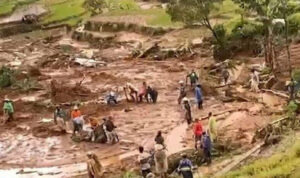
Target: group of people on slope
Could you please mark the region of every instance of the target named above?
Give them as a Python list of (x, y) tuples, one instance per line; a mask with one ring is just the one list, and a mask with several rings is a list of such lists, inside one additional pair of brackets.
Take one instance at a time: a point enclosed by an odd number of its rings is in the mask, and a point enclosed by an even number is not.
[[(147, 84), (146, 82), (143, 82), (142, 85), (139, 90), (132, 84), (131, 83), (127, 83), (125, 87), (124, 86), (124, 90), (125, 96), (127, 101), (132, 102), (143, 102), (144, 99), (148, 102), (152, 101), (150, 102), (156, 103), (158, 95), (158, 93), (155, 89), (148, 85)], [(128, 96), (129, 94), (130, 98)]]
[[(179, 85), (180, 83), (179, 89), (178, 104), (183, 104), (183, 106), (185, 113), (185, 119), (189, 125), (191, 124), (193, 120), (192, 117), (191, 108), (191, 104), (187, 96), (186, 86), (187, 82), (185, 84), (183, 80), (179, 81)], [(190, 79), (191, 86), (193, 89), (195, 93), (195, 99), (197, 106), (198, 109), (203, 109), (203, 93), (201, 88), (201, 84), (198, 83), (199, 78), (194, 70), (192, 70), (190, 74), (186, 75), (188, 76), (186, 77)]]
[[(139, 150), (138, 160), (137, 161), (140, 166), (141, 171), (141, 175), (145, 178), (153, 178), (156, 176), (152, 171), (152, 164), (154, 161), (156, 175), (159, 175), (160, 178), (166, 178), (168, 169), (168, 161), (167, 150), (161, 130), (156, 134), (155, 141), (154, 152), (149, 151), (145, 151), (143, 146), (140, 146), (138, 150)], [(203, 161), (210, 165), (211, 161), (211, 139), (207, 133), (202, 131), (202, 126), (200, 122), (194, 124), (195, 139), (199, 145), (200, 143), (203, 150), (204, 157)], [(181, 154), (182, 158), (179, 163), (176, 172), (184, 178), (193, 178), (193, 166), (192, 162), (188, 158), (186, 154)], [(200, 147), (196, 147), (196, 149), (200, 149)], [(201, 142), (197, 141), (201, 140)]]
[[(84, 133), (84, 132), (87, 133), (84, 140), (100, 143), (115, 143), (119, 141), (118, 137), (115, 131), (116, 126), (115, 126), (113, 122), (113, 118), (109, 115), (108, 118), (103, 118), (103, 122), (101, 125), (98, 120), (94, 118), (85, 118), (82, 114), (78, 106), (76, 105), (71, 112), (71, 121), (73, 129), (72, 130), (73, 135), (71, 136), (76, 136), (76, 132), (80, 135)], [(60, 106), (57, 106), (54, 113), (54, 123), (58, 125), (64, 132), (67, 132), (70, 128), (68, 122), (68, 118), (67, 114), (64, 109)], [(84, 127), (85, 124), (89, 125), (88, 127)]]
[(215, 116), (214, 118), (211, 112), (208, 115), (208, 127), (205, 132), (204, 130), (201, 121), (202, 120), (196, 119), (194, 125), (193, 124), (193, 129), (195, 141), (195, 149), (202, 149), (203, 151), (204, 158), (203, 162), (210, 164), (211, 162), (211, 157), (212, 143), (216, 142), (217, 136), (217, 126)]
[(141, 170), (141, 173), (144, 178), (153, 178), (156, 176), (152, 173), (151, 169), (151, 165), (154, 161), (155, 166), (155, 170), (156, 174), (160, 176), (162, 178), (167, 178), (168, 164), (167, 149), (165, 143), (164, 144), (164, 139), (161, 131), (158, 131), (158, 132), (155, 138), (154, 152), (150, 152), (145, 151), (143, 146), (139, 146), (139, 154), (138, 159), (137, 161), (140, 166)]

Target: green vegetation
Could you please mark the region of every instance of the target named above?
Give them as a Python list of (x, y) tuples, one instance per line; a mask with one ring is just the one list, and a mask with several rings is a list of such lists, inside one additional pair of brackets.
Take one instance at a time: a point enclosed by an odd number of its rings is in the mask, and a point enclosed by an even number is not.
[(66, 1), (58, 0), (46, 0), (42, 2), (48, 7), (48, 8), (50, 12), (51, 13), (43, 18), (43, 24), (47, 24), (55, 22), (63, 22), (72, 24), (76, 24), (81, 18), (80, 17), (84, 15), (86, 13), (86, 9), (83, 7), (85, 0), (64, 0)]
[(2, 66), (0, 70), (0, 87), (3, 88), (9, 87), (14, 83), (15, 79), (15, 71), (10, 69), (10, 68), (3, 66)]
[(32, 3), (38, 0), (1, 0), (0, 3), (0, 16), (7, 15), (14, 11), (17, 7), (18, 6), (19, 6)]
[(260, 159), (249, 165), (243, 167), (238, 170), (231, 172), (222, 177), (227, 178), (248, 178), (252, 177), (259, 178), (268, 178), (285, 177), (289, 177), (296, 173), (298, 173), (293, 171), (298, 169), (296, 168), (299, 168), (300, 160), (300, 140), (297, 140), (293, 146), (285, 151), (281, 153), (274, 154), (274, 155), (268, 158), (266, 158)]

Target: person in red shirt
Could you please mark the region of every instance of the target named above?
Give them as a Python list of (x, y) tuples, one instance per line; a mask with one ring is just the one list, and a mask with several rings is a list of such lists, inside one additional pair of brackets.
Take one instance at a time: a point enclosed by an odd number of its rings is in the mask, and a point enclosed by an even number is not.
[(197, 120), (196, 118), (193, 129), (194, 133), (195, 141), (195, 147), (197, 150), (198, 141), (202, 141), (201, 140), (203, 129), (203, 127), (201, 122), (198, 118)]
[(75, 106), (73, 111), (71, 113), (71, 118), (74, 119), (82, 115), (81, 114), (81, 113), (78, 107), (79, 106)]

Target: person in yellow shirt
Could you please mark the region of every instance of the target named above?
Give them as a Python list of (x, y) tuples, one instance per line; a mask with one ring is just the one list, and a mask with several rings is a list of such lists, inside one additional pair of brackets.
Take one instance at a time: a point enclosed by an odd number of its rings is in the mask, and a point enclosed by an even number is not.
[(212, 113), (210, 111), (208, 117), (209, 118), (208, 125), (208, 132), (212, 142), (215, 142), (217, 137), (217, 126), (216, 119), (213, 115), (212, 117)]

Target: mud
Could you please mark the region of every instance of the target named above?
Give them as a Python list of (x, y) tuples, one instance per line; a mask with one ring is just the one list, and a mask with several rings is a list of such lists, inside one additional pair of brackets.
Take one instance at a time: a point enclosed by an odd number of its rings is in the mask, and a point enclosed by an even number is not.
[[(109, 166), (118, 170), (122, 168), (133, 168), (138, 146), (142, 145), (148, 150), (153, 148), (154, 140), (157, 131), (161, 130), (166, 140), (168, 155), (189, 148), (193, 148), (192, 129), (184, 122), (183, 107), (177, 104), (178, 93), (177, 89), (179, 80), (185, 80), (186, 75), (192, 68), (200, 72), (200, 81), (203, 86), (204, 100), (204, 110), (198, 110), (194, 98), (194, 91), (188, 86), (188, 96), (191, 101), (193, 118), (205, 118), (209, 112), (218, 113), (228, 110), (237, 110), (218, 118), (218, 127), (221, 139), (228, 140), (228, 143), (239, 145), (238, 149), (245, 150), (252, 146), (251, 139), (257, 129), (270, 122), (269, 113), (262, 112), (265, 103), (275, 110), (280, 106), (271, 96), (261, 100), (262, 105), (253, 101), (224, 103), (219, 98), (223, 91), (214, 87), (219, 85), (218, 80), (210, 79), (205, 67), (209, 63), (214, 63), (210, 57), (204, 59), (198, 55), (192, 60), (183, 60), (171, 58), (161, 61), (134, 59), (129, 60), (124, 57), (128, 50), (123, 46), (119, 46), (103, 49), (94, 48), (85, 43), (73, 41), (68, 37), (63, 36), (52, 43), (43, 41), (48, 35), (43, 36), (31, 34), (25, 34), (29, 37), (19, 36), (14, 37), (0, 44), (3, 49), (16, 49), (5, 53), (0, 52), (0, 57), (6, 59), (2, 64), (16, 61), (15, 55), (24, 56), (17, 59), (23, 64), (18, 68), (24, 72), (28, 72), (29, 66), (37, 66), (39, 72), (35, 71), (31, 77), (37, 80), (42, 89), (38, 91), (29, 91), (25, 93), (8, 89), (0, 92), (0, 99), (7, 94), (15, 101), (16, 121), (0, 127), (0, 169), (23, 168), (31, 167), (35, 169), (23, 169), (29, 172), (28, 177), (40, 174), (62, 177), (72, 168), (71, 175), (84, 173), (86, 156), (86, 152), (91, 151), (95, 152), (106, 167)], [(90, 143), (86, 142), (76, 143), (71, 140), (69, 134), (63, 134), (56, 129), (52, 120), (53, 116), (54, 104), (65, 103), (64, 108), (70, 110), (74, 102), (81, 103), (80, 108), (83, 114), (98, 119), (101, 123), (103, 118), (109, 115), (113, 116), (120, 142), (114, 145)], [(159, 93), (157, 103), (126, 103), (122, 88), (129, 81), (139, 89), (144, 81), (149, 85), (157, 89)], [(96, 58), (105, 59), (108, 65), (89, 68), (74, 64), (73, 59), (85, 49), (91, 49), (95, 51)], [(115, 106), (106, 106), (103, 99), (110, 89), (119, 88), (121, 102)], [(15, 176), (19, 169), (0, 171), (0, 177), (8, 175)], [(246, 88), (243, 92), (257, 100), (261, 99), (260, 94), (248, 92)], [(244, 67), (240, 67), (234, 79), (238, 79), (243, 73)], [(207, 120), (203, 120), (204, 129), (207, 129)], [(49, 31), (48, 36), (58, 33), (55, 31)], [(24, 50), (24, 46), (30, 46), (32, 50)], [(120, 40), (128, 40), (123, 36)], [(242, 88), (237, 84), (235, 88)]]

